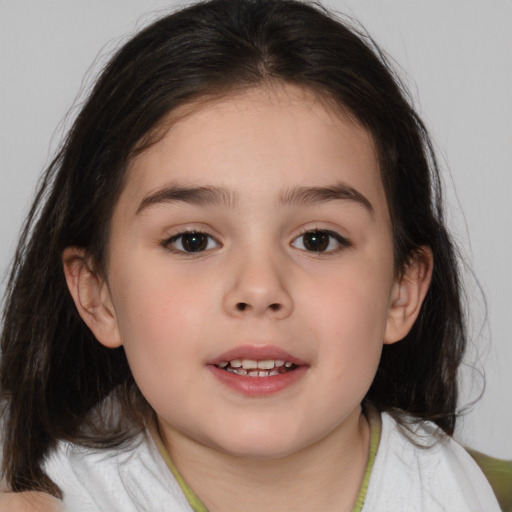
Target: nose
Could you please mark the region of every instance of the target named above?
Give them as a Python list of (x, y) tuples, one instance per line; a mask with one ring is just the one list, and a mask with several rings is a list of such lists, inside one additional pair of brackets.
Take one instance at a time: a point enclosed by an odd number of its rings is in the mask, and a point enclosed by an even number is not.
[(286, 285), (286, 266), (284, 262), (280, 263), (262, 255), (253, 255), (249, 257), (242, 257), (240, 261), (230, 266), (231, 279), (229, 279), (230, 285), (226, 291), (223, 301), (224, 310), (231, 316), (240, 317), (252, 316), (257, 317), (268, 316), (277, 319), (283, 319), (289, 316), (293, 310), (293, 301)]

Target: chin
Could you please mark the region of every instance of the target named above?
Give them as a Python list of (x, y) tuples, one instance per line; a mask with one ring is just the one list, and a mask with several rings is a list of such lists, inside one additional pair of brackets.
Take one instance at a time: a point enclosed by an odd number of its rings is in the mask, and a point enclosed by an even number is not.
[(221, 447), (222, 451), (225, 453), (235, 457), (251, 460), (274, 460), (284, 458), (296, 452), (301, 448), (289, 443), (284, 444), (276, 440), (269, 440), (264, 442), (262, 441), (248, 445), (244, 443), (230, 444), (230, 446)]
[(261, 424), (259, 421), (242, 427), (236, 427), (232, 425), (227, 432), (223, 432), (221, 436), (214, 436), (217, 438), (211, 440), (210, 445), (218, 450), (236, 457), (257, 460), (266, 460), (283, 458), (296, 452), (314, 442), (313, 438), (310, 442), (302, 436), (299, 436), (297, 432), (284, 425), (276, 428), (275, 424)]

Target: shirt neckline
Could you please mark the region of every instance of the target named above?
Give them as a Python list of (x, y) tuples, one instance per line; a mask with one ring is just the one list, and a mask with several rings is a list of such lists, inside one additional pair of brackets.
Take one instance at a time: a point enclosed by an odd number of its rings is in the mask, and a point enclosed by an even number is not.
[[(372, 471), (374, 464), (380, 440), (382, 426), (382, 422), (380, 414), (376, 409), (367, 405), (364, 409), (364, 413), (368, 421), (370, 430), (370, 444), (368, 460), (362, 482), (352, 512), (362, 512)], [(161, 456), (179, 485), (189, 504), (194, 512), (209, 512), (194, 492), (185, 481), (174, 464), (167, 450), (157, 429), (151, 431), (151, 436)]]

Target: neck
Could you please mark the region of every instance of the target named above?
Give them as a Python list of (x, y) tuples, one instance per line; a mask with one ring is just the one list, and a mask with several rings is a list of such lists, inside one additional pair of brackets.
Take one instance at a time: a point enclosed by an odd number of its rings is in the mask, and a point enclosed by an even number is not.
[(248, 459), (231, 455), (196, 442), (175, 431), (167, 429), (163, 432), (163, 441), (182, 477), (194, 491), (209, 512), (219, 512), (229, 510), (233, 512), (250, 512), (264, 510), (293, 510), (297, 512), (316, 510), (339, 512), (352, 510), (362, 483), (368, 459), (370, 436), (368, 424), (364, 415), (358, 411), (319, 441), (290, 455), (276, 459)]

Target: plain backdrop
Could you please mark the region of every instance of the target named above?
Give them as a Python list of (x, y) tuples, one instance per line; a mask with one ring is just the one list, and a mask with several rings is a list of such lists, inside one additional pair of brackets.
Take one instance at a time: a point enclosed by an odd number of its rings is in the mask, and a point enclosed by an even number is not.
[[(463, 442), (495, 456), (512, 458), (512, 263), (512, 55), (512, 0), (331, 0), (325, 4), (360, 21), (384, 50), (392, 56), (403, 78), (410, 88), (416, 105), (432, 133), (442, 166), (451, 228), (473, 273), (466, 276), (471, 309), (471, 345), (464, 374), (463, 406), (475, 399), (482, 389), (481, 371), (485, 371), (486, 387), (484, 395), (464, 416), (457, 435)], [(32, 198), (39, 175), (50, 159), (75, 113), (80, 100), (108, 55), (130, 35), (160, 15), (173, 9), (177, 2), (152, 0), (0, 0), (0, 270), (3, 279), (0, 288), (3, 294), (7, 269), (13, 254), (19, 230)]]

